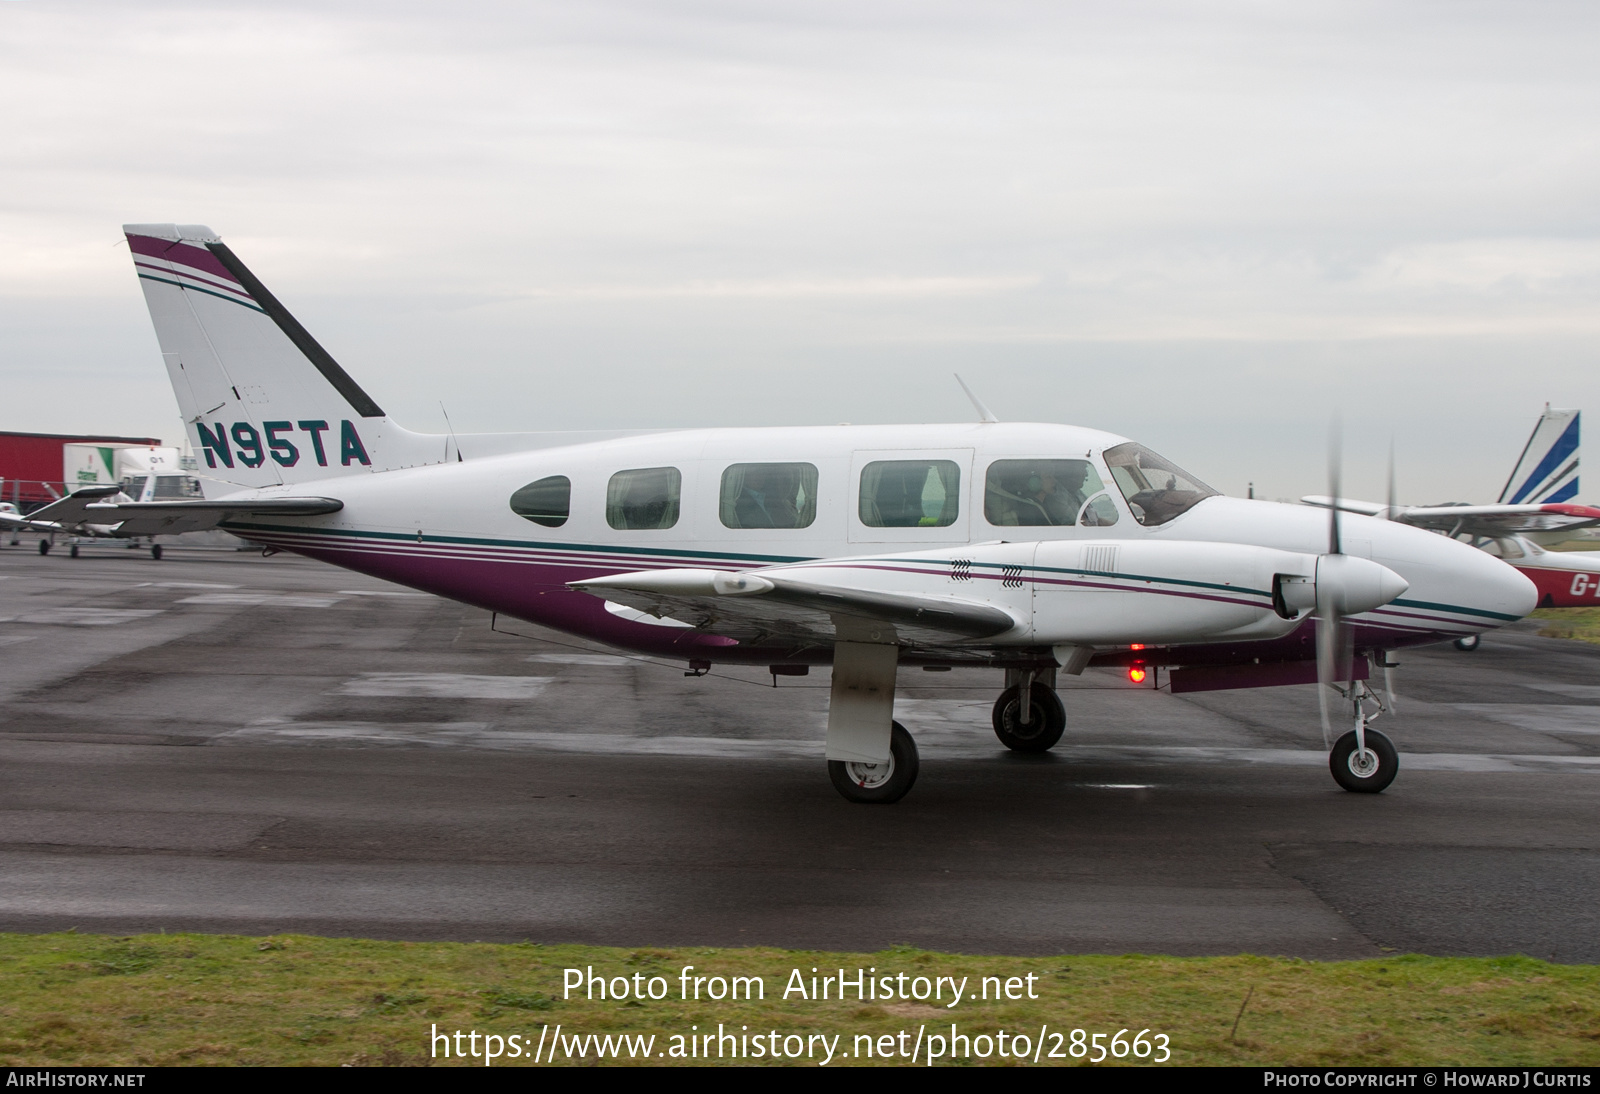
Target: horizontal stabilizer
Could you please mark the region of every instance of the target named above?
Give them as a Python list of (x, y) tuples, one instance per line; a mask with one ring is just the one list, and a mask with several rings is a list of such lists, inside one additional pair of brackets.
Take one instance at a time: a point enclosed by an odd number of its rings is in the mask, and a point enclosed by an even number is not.
[(252, 515), (259, 516), (311, 516), (337, 512), (343, 508), (343, 502), (337, 499), (323, 497), (259, 497), (108, 503), (88, 506), (89, 519), (98, 524), (117, 525), (115, 535), (122, 537), (174, 534), (213, 529), (233, 517)]
[(344, 506), (341, 500), (323, 497), (271, 498), (174, 500), (93, 504), (87, 507), (93, 517), (116, 515), (124, 517), (194, 513), (246, 514), (288, 516), (321, 515), (340, 511)]

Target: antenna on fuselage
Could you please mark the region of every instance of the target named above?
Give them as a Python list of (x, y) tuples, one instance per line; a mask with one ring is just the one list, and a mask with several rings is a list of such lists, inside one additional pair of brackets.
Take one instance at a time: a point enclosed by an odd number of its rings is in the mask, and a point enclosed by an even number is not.
[(979, 422), (984, 423), (998, 423), (999, 419), (992, 412), (971, 390), (958, 374), (953, 374), (964, 392), (979, 414)]
[(463, 462), (462, 454), (446, 409), (441, 399), (439, 404), (447, 425), (448, 440), (444, 458), (447, 463), (451, 443), (454, 444), (458, 462)]

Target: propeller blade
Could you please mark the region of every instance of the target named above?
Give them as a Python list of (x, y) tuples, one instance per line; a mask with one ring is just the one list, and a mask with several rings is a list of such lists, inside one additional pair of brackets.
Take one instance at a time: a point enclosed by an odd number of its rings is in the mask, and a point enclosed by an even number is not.
[(1319, 609), (1316, 633), (1318, 680), (1317, 691), (1322, 732), (1325, 749), (1332, 750), (1333, 737), (1329, 705), (1329, 692), (1335, 672), (1335, 656), (1336, 640), (1334, 633), (1335, 626)]
[(1385, 520), (1393, 519), (1393, 514), (1397, 508), (1396, 489), (1394, 443), (1391, 437), (1389, 449), (1387, 485), (1387, 506), (1383, 516)]
[(1342, 431), (1339, 419), (1336, 415), (1330, 427), (1329, 440), (1329, 462), (1328, 466), (1329, 494), (1331, 499), (1329, 523), (1329, 554), (1336, 555), (1342, 554), (1340, 528), (1340, 512), (1341, 490), (1340, 485), (1342, 465), (1341, 436)]

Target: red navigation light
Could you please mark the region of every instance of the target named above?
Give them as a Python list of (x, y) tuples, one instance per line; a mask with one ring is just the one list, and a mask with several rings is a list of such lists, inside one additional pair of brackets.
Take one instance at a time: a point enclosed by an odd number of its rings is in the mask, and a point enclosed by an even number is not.
[(1130, 650), (1142, 650), (1146, 648), (1144, 644), (1135, 643), (1130, 645)]
[(1136, 683), (1142, 683), (1146, 679), (1147, 671), (1142, 665), (1135, 664), (1129, 667), (1128, 672), (1128, 677), (1131, 682)]

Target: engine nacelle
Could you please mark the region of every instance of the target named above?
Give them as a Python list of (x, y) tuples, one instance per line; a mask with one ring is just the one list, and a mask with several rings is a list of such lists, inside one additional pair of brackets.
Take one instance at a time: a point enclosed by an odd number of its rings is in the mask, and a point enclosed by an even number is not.
[(1300, 611), (1285, 617), (1275, 606), (1280, 574), (1315, 580), (1317, 557), (1248, 545), (1184, 541), (1144, 542), (1121, 540), (1105, 542), (1052, 541), (1037, 544), (1034, 557), (1033, 641), (1095, 645), (1188, 643), (1201, 641), (1268, 639), (1288, 634), (1299, 624)]

